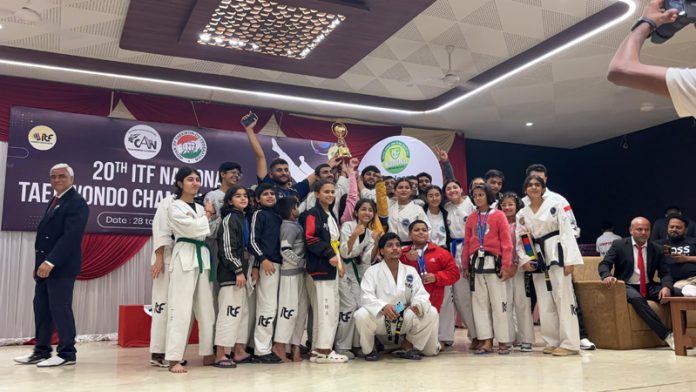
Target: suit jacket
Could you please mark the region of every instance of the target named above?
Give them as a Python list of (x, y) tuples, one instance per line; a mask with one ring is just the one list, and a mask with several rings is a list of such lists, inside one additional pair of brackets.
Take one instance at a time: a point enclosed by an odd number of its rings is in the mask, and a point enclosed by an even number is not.
[(82, 261), (81, 246), (82, 239), (89, 214), (89, 209), (84, 199), (75, 189), (71, 188), (64, 193), (53, 208), (47, 209), (37, 228), (37, 235), (35, 245), (35, 264), (34, 273), (43, 262), (47, 260), (55, 266), (48, 277), (75, 277), (80, 273)]
[[(612, 276), (625, 282), (629, 281), (634, 271), (635, 265), (632, 238), (628, 237), (615, 240), (599, 265), (598, 269), (601, 279)], [(669, 272), (667, 261), (663, 255), (662, 248), (648, 240), (646, 250), (647, 258), (646, 262), (648, 282), (655, 284), (654, 279), (656, 271), (660, 279), (660, 283), (662, 287), (666, 287), (672, 289), (673, 283), (673, 279)]]

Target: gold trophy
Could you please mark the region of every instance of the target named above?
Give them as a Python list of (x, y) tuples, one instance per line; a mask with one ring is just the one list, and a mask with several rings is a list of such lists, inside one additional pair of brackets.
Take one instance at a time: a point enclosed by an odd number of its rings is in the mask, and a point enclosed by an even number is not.
[(328, 154), (329, 161), (335, 157), (339, 157), (343, 159), (350, 159), (352, 156), (347, 145), (345, 138), (348, 132), (347, 128), (345, 124), (338, 122), (332, 123), (331, 129), (332, 133), (337, 137), (337, 143), (329, 149)]

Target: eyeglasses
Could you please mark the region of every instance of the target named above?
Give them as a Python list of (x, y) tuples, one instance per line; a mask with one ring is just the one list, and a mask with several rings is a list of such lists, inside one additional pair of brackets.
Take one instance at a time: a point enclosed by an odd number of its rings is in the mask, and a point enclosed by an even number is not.
[(50, 179), (53, 180), (54, 180), (58, 179), (63, 180), (68, 178), (68, 175), (64, 174), (61, 174), (57, 175), (50, 175)]
[(240, 171), (236, 170), (229, 170), (224, 173), (229, 174), (230, 174), (239, 178), (242, 178), (243, 174)]

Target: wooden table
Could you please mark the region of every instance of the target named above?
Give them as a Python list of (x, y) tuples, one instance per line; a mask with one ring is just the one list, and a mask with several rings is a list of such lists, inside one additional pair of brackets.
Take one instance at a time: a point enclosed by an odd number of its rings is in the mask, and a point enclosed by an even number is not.
[(670, 307), (675, 346), (675, 355), (686, 356), (686, 351), (687, 347), (692, 347), (696, 346), (696, 337), (686, 334), (687, 322), (687, 317), (686, 312), (690, 310), (696, 310), (696, 297), (667, 297), (662, 299), (661, 303), (665, 304), (669, 303)]

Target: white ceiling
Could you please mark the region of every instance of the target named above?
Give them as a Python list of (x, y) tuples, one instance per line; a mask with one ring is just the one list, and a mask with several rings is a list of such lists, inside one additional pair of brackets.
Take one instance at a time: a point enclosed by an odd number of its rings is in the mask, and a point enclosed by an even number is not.
[[(118, 46), (129, 0), (31, 0), (29, 5), (43, 15), (43, 23), (32, 26), (12, 17), (0, 19), (0, 45), (123, 62), (149, 65), (394, 98), (420, 100), (438, 96), (450, 88), (441, 82), (430, 80), (442, 76), (447, 70), (447, 45), (454, 45), (452, 69), (466, 80), (533, 46), (612, 4), (616, 0), (439, 0), (336, 80), (326, 79), (205, 61), (122, 50)], [(61, 81), (119, 89), (268, 107), (317, 115), (329, 113), (342, 117), (431, 128), (462, 130), (470, 138), (539, 145), (573, 148), (669, 121), (677, 117), (667, 99), (613, 86), (606, 81), (606, 70), (611, 57), (638, 14), (624, 22), (517, 75), (436, 114), (418, 115), (383, 113), (370, 110), (256, 97), (229, 92), (169, 86), (5, 65), (0, 65), (0, 74)], [(693, 67), (696, 57), (696, 31), (688, 28), (664, 45), (645, 44), (643, 60), (653, 64)], [(18, 8), (27, 3), (22, 0), (1, 0), (0, 8)], [(656, 109), (647, 113), (639, 110), (644, 101), (652, 103)], [(534, 127), (525, 127), (526, 122), (534, 122)], [(638, 4), (637, 14), (645, 4)]]

